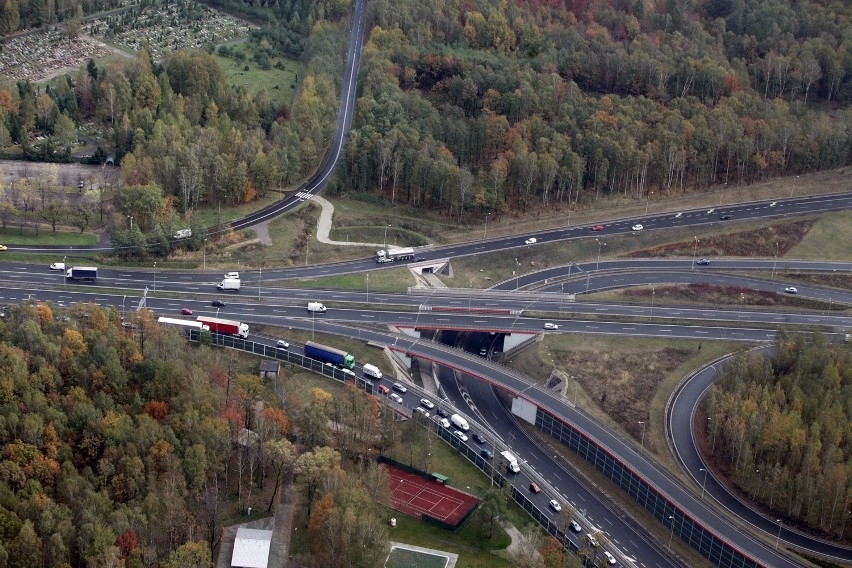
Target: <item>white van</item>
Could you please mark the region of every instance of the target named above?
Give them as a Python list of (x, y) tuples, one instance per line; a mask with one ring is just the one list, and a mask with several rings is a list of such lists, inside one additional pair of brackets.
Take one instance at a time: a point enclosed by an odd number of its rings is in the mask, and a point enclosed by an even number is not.
[(452, 414), (450, 420), (459, 430), (464, 431), (469, 431), (469, 426), (468, 422), (464, 418), (457, 414)]
[(363, 364), (363, 373), (368, 376), (372, 377), (376, 379), (381, 379), (383, 375), (381, 371), (375, 366), (371, 364)]
[(322, 303), (318, 302), (310, 302), (306, 305), (309, 312), (322, 313), (326, 313), (326, 307)]
[(238, 272), (229, 272), (224, 275), (225, 280), (226, 279), (234, 279), (239, 280), (240, 276)]

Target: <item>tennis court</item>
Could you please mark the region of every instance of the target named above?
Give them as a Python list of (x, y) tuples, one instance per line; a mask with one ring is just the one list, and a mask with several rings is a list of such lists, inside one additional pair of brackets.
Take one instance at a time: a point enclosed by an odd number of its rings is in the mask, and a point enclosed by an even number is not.
[(393, 507), (403, 513), (416, 518), (431, 517), (449, 525), (457, 525), (479, 502), (478, 498), (433, 480), (429, 480), (412, 473), (407, 472), (385, 463), (389, 475)]

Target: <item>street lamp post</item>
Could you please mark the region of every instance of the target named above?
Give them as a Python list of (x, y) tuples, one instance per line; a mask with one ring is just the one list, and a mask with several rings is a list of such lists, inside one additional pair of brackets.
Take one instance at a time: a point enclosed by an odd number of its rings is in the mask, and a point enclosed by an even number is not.
[(668, 551), (671, 552), (671, 545), (673, 538), (673, 531), (674, 517), (670, 515), (669, 514), (668, 518), (670, 522), (670, 539), (668, 545)]
[(649, 192), (648, 193), (646, 203), (645, 215), (647, 215), (650, 201), (650, 196), (654, 193), (651, 191)]
[(153, 291), (156, 292), (156, 261), (154, 262), (153, 281)]
[(601, 248), (606, 245), (606, 243), (602, 243), (599, 239), (595, 239), (599, 246), (596, 265), (596, 274), (599, 270), (599, 264), (601, 252)]
[(125, 307), (126, 295), (123, 296), (122, 305), (122, 320), (124, 319), (125, 315)]
[(641, 437), (640, 441), (640, 445), (644, 450), (644, 445), (645, 425), (645, 421), (639, 421), (638, 424), (642, 426)]
[(519, 288), (519, 284), (520, 268), (520, 262), (519, 262), (517, 257), (514, 259), (516, 263), (516, 292)]
[(63, 283), (64, 287), (67, 287), (67, 271), (68, 269), (66, 265), (67, 260), (67, 256), (63, 256)]
[(653, 316), (653, 312), (655, 297), (655, 287), (652, 287), (652, 298), (651, 309), (650, 314), (652, 318)]
[(366, 302), (369, 303), (369, 273), (366, 273)]
[(692, 269), (694, 270), (696, 260), (697, 250), (697, 245), (699, 241), (695, 235), (694, 237), (694, 252), (693, 256)]
[(781, 532), (783, 524), (782, 523), (782, 519), (776, 519), (776, 523), (778, 523), (779, 527), (778, 533), (776, 537), (775, 548), (775, 550), (777, 550), (779, 545)]
[(384, 249), (387, 253), (387, 229), (392, 225), (387, 224), (384, 229)]
[(701, 498), (703, 501), (704, 497), (706, 484), (707, 473), (707, 469), (705, 468), (700, 468), (700, 471), (704, 472), (704, 474), (702, 486), (702, 491)]
[(779, 243), (775, 242), (776, 247), (776, 251), (774, 259), (773, 264), (772, 278), (774, 279), (775, 275), (777, 262), (777, 258), (779, 253)]
[(130, 220), (130, 231), (132, 234), (133, 228), (133, 216), (129, 215), (127, 216)]
[(258, 292), (258, 298), (260, 301), (261, 297), (262, 275), (262, 267), (263, 266), (259, 267), (259, 271)]
[(485, 222), (484, 237), (487, 238), (487, 227), (488, 217), (489, 217), (491, 213), (486, 213), (485, 218)]

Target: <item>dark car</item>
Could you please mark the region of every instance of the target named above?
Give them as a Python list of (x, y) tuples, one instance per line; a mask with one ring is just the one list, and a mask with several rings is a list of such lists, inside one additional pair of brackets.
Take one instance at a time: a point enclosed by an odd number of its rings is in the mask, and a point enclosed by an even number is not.
[(696, 264), (700, 266), (708, 266), (710, 263), (709, 259), (703, 258), (696, 261)]
[(425, 261), (426, 259), (425, 257), (421, 256), (420, 257), (412, 258), (412, 262), (418, 262)]
[(483, 444), (487, 442), (486, 441), (485, 439), (482, 435), (478, 433), (474, 433), (472, 436), (475, 441), (479, 444)]
[(442, 408), (438, 408), (436, 412), (440, 417), (444, 418), (448, 417), (448, 413), (443, 409)]
[(492, 460), (494, 456), (493, 457), (493, 453), (488, 449), (484, 448), (480, 451), (481, 456), (489, 460)]
[(734, 217), (730, 214), (722, 214), (720, 217), (721, 220), (730, 220)]
[(226, 303), (221, 300), (216, 299), (211, 302), (211, 305), (215, 307), (225, 307)]

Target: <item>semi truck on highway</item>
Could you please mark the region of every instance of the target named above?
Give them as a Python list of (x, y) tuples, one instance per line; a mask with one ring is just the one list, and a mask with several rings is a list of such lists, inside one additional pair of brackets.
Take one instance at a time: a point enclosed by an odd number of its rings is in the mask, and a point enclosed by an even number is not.
[(158, 323), (166, 325), (178, 326), (187, 331), (194, 329), (202, 331), (209, 331), (210, 327), (202, 322), (177, 318), (159, 317), (158, 319)]
[(346, 369), (352, 370), (355, 365), (355, 358), (350, 354), (341, 350), (310, 341), (304, 344), (304, 352), (307, 357), (339, 366)]
[(93, 281), (97, 279), (97, 274), (98, 270), (97, 267), (72, 267), (67, 269), (65, 276), (67, 279), (78, 280), (89, 280)]
[(239, 292), (241, 285), (241, 280), (231, 278), (227, 278), (221, 281), (217, 286), (218, 290)]
[(409, 260), (414, 259), (414, 248), (387, 248), (377, 251), (376, 261), (379, 263), (391, 262), (395, 260)]
[(235, 335), (245, 338), (248, 338), (249, 329), (248, 325), (239, 321), (222, 319), (205, 316), (198, 316), (197, 321), (209, 327), (210, 331), (219, 333)]
[(520, 470), (518, 463), (517, 458), (507, 450), (500, 453), (500, 454), (506, 461), (508, 470), (514, 473), (518, 473)]

